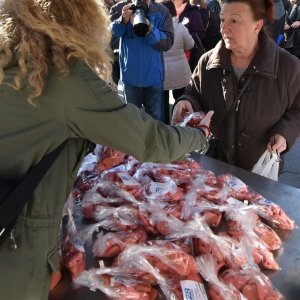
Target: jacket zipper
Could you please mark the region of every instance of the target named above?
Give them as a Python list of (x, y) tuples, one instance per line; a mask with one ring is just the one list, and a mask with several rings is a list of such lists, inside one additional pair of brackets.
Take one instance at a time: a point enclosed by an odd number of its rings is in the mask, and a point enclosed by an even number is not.
[(240, 103), (242, 101), (238, 100), (237, 101), (236, 108), (236, 112), (238, 112)]
[(13, 250), (17, 250), (18, 249), (18, 245), (17, 245), (14, 235), (14, 231), (13, 229), (10, 233), (11, 247)]

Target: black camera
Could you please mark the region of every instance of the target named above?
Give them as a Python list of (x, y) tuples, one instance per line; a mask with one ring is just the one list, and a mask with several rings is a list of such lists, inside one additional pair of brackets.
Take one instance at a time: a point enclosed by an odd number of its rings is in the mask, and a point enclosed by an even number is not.
[(137, 0), (130, 8), (133, 12), (133, 30), (137, 36), (142, 37), (144, 37), (147, 33), (149, 29), (149, 26), (146, 19), (148, 16), (148, 5), (144, 3), (143, 3), (139, 0)]

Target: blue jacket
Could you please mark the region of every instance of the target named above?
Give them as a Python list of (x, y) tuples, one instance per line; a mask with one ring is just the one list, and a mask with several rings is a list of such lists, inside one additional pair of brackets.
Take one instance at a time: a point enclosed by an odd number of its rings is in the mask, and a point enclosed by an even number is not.
[(131, 22), (124, 24), (121, 23), (122, 17), (120, 17), (112, 23), (112, 32), (116, 37), (120, 37), (120, 58), (121, 78), (125, 85), (139, 87), (154, 87), (162, 86), (164, 78), (164, 67), (162, 51), (167, 51), (172, 47), (174, 40), (174, 33), (171, 16), (168, 9), (164, 6), (153, 1), (150, 1), (148, 18), (152, 26), (152, 30), (144, 37), (139, 37), (135, 35)]

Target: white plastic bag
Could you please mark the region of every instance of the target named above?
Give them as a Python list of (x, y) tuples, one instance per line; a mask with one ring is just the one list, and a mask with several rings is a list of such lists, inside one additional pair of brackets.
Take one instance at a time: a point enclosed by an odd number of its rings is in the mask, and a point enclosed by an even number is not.
[(280, 159), (279, 154), (275, 153), (270, 153), (267, 149), (262, 155), (254, 166), (252, 170), (252, 172), (268, 178), (273, 180), (278, 181), (278, 175)]

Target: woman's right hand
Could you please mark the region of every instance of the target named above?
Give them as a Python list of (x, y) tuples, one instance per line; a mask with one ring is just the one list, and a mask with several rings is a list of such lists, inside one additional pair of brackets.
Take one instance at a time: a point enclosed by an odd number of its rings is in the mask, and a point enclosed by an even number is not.
[(194, 111), (191, 104), (188, 100), (180, 100), (175, 106), (173, 110), (173, 112), (171, 122), (172, 125), (175, 125), (183, 121), (186, 114), (187, 113), (193, 113)]

